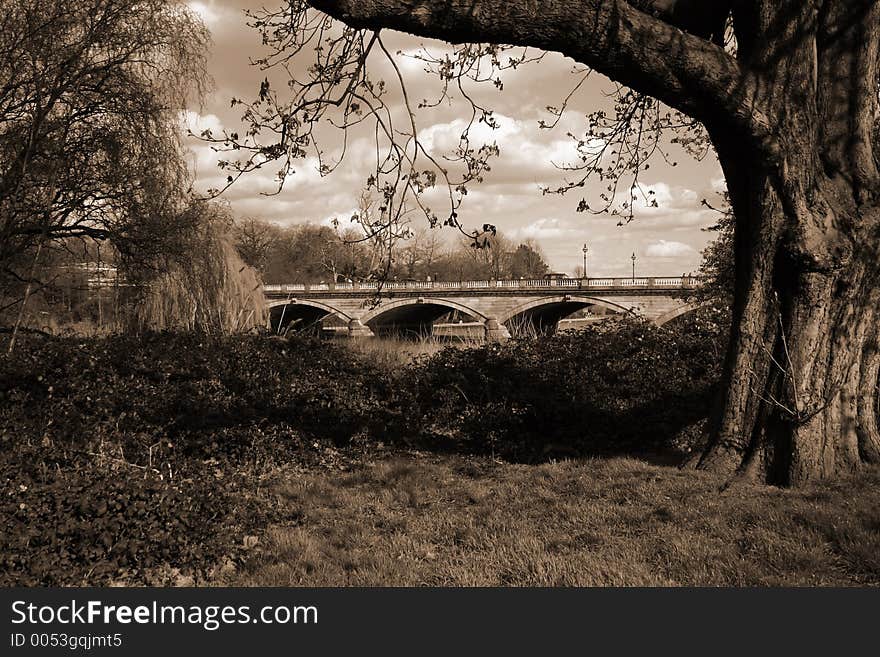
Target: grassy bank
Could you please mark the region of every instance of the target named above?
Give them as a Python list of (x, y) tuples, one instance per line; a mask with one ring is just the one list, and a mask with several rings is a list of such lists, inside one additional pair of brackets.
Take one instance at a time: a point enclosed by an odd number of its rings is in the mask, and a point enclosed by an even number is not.
[(250, 586), (418, 585), (493, 586), (731, 586), (880, 585), (880, 472), (876, 469), (849, 480), (798, 491), (753, 486), (722, 489), (724, 482), (710, 475), (621, 458), (562, 462), (531, 466), (501, 463), (486, 459), (426, 456), (384, 459), (347, 473), (304, 473), (283, 475), (272, 488), (291, 515), (286, 523), (269, 527), (259, 551), (238, 574), (221, 579), (223, 583)]
[(387, 343), (351, 349), (349, 345), (255, 335), (226, 337), (171, 333), (83, 338), (24, 337), (11, 355), (0, 358), (0, 585), (200, 584), (227, 581), (250, 583), (756, 583), (805, 582), (812, 573), (820, 583), (876, 582), (877, 475), (806, 494), (762, 489), (719, 494), (721, 483), (708, 477), (616, 458), (650, 454), (672, 464), (696, 447), (717, 377), (719, 325), (698, 317), (691, 323), (663, 329), (627, 320), (568, 336), (394, 355)]

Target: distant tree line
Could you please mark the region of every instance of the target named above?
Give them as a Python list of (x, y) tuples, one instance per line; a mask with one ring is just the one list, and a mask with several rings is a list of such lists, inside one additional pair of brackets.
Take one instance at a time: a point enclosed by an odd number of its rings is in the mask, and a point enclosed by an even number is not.
[(499, 233), (487, 235), (480, 247), (464, 237), (448, 242), (440, 229), (424, 228), (399, 236), (392, 245), (356, 228), (343, 229), (310, 223), (282, 227), (269, 222), (249, 218), (237, 222), (234, 231), (236, 247), (243, 260), (260, 272), (264, 281), (271, 284), (387, 280), (435, 280), (440, 281), (539, 278), (550, 270), (542, 250), (534, 240), (514, 241)]

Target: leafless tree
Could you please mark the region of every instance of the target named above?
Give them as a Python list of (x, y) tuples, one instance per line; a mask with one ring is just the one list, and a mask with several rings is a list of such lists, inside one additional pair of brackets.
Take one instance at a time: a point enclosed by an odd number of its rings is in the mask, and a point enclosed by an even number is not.
[(236, 222), (233, 231), (236, 247), (243, 261), (261, 272), (265, 271), (274, 246), (280, 237), (278, 228), (270, 223), (252, 218), (247, 218)]

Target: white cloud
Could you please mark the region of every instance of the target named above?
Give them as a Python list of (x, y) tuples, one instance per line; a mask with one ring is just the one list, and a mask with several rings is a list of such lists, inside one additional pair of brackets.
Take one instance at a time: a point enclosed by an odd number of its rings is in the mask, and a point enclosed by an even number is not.
[(561, 219), (557, 217), (544, 217), (533, 221), (525, 226), (509, 231), (510, 236), (521, 239), (533, 238), (539, 241), (570, 236), (578, 238), (584, 237), (585, 223), (582, 216), (574, 220), (570, 219)]
[(645, 248), (644, 253), (647, 257), (668, 258), (678, 258), (692, 255), (696, 251), (690, 246), (682, 242), (672, 241), (660, 240), (650, 244)]
[(212, 27), (220, 21), (222, 12), (215, 7), (213, 2), (190, 1), (186, 3), (189, 8), (199, 16), (208, 27)]
[(224, 127), (219, 117), (215, 114), (207, 114), (203, 115), (193, 110), (188, 110), (181, 113), (180, 119), (184, 130), (188, 130), (199, 136), (205, 130), (211, 130), (215, 136), (220, 136)]

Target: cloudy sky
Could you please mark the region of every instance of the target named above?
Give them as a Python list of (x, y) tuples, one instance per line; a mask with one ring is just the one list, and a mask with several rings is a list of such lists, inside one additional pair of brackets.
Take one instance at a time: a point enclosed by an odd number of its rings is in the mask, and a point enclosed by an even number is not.
[[(566, 178), (556, 165), (575, 161), (577, 151), (566, 133), (583, 134), (586, 126), (585, 115), (605, 102), (612, 83), (595, 74), (579, 92), (554, 130), (541, 130), (537, 122), (550, 119), (545, 107), (559, 105), (578, 78), (572, 74), (573, 62), (552, 54), (540, 62), (505, 73), (503, 92), (482, 84), (480, 99), (494, 109), (500, 128), (478, 134), (502, 149), (484, 183), (472, 187), (458, 215), (467, 228), (489, 223), (514, 240), (533, 238), (541, 245), (553, 270), (571, 273), (582, 264), (582, 245), (588, 243), (590, 276), (627, 275), (631, 270), (631, 253), (637, 255), (637, 275), (672, 276), (697, 269), (701, 251), (712, 235), (701, 229), (714, 224), (713, 213), (700, 205), (704, 198), (716, 204), (723, 182), (719, 166), (711, 157), (699, 163), (673, 149), (676, 168), (656, 161), (642, 178), (656, 195), (659, 208), (642, 208), (634, 221), (618, 227), (618, 217), (577, 213), (579, 199), (596, 200), (602, 188), (598, 183), (564, 196), (541, 194), (542, 186), (559, 187)], [(254, 217), (285, 225), (307, 222), (327, 223), (335, 217), (350, 218), (375, 156), (368, 133), (350, 135), (346, 157), (335, 173), (321, 179), (314, 160), (304, 160), (278, 196), (264, 195), (275, 189), (274, 168), (246, 175), (224, 194), (237, 217)], [(259, 32), (247, 26), (244, 10), (273, 5), (273, 0), (201, 0), (188, 3), (202, 16), (214, 36), (209, 68), (215, 84), (213, 93), (187, 115), (190, 129), (241, 130), (240, 110), (229, 107), (231, 98), (254, 99), (265, 74), (249, 63), (263, 54)], [(470, 109), (463, 103), (454, 103), (417, 115), (420, 137), (442, 156), (445, 146), (456, 143)], [(221, 186), (225, 175), (216, 168), (217, 155), (207, 145), (189, 140), (199, 190)], [(405, 59), (401, 65), (411, 98), (436, 97), (439, 81), (423, 73), (419, 63)], [(383, 31), (383, 38), (391, 51), (415, 52), (421, 45), (440, 53), (443, 45)], [(323, 146), (330, 154), (342, 146), (337, 135), (329, 134)], [(455, 231), (445, 228), (446, 239), (453, 240)], [(417, 228), (426, 221), (413, 218)]]

